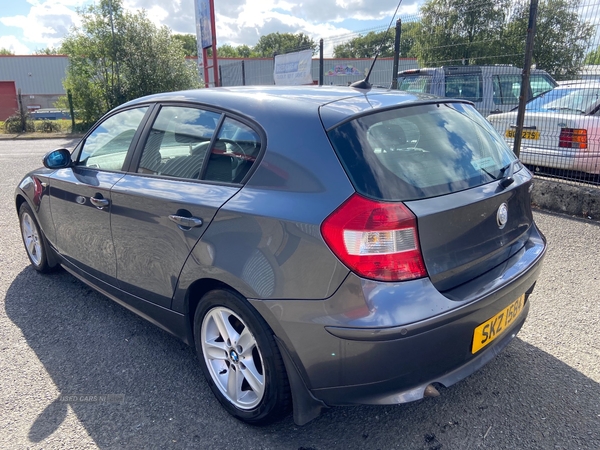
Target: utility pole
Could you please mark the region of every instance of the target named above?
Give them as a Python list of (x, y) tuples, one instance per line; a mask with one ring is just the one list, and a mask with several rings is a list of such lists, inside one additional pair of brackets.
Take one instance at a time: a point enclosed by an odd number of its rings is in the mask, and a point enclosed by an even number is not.
[(113, 80), (113, 94), (116, 104), (110, 106), (113, 107), (118, 106), (121, 102), (120, 76), (119, 71), (119, 62), (117, 56), (114, 27), (113, 12), (112, 0), (108, 1), (111, 30), (111, 37), (113, 56), (113, 64), (116, 70), (115, 73), (117, 86), (115, 94), (114, 84)]
[(395, 37), (394, 50), (393, 69), (391, 89), (398, 89), (398, 81), (399, 59), (400, 50), (401, 28), (401, 19), (398, 19), (396, 23)]
[(537, 16), (538, 4), (538, 0), (531, 0), (530, 5), (529, 19), (527, 33), (524, 66), (522, 73), (522, 78), (517, 117), (517, 121), (515, 133), (513, 150), (516, 156), (519, 157), (521, 145), (525, 111), (527, 100), (529, 99), (530, 87), (529, 81), (530, 79), (530, 69), (532, 62), (532, 57)]

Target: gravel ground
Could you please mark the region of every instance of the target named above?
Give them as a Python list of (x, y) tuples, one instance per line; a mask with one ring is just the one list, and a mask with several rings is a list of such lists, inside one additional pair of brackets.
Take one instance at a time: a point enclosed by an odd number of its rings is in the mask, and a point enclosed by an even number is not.
[[(73, 141), (55, 140), (26, 141), (0, 140), (0, 237), (0, 263), (4, 269), (0, 273), (0, 449), (45, 448), (143, 449), (150, 448), (260, 449), (322, 450), (327, 449), (600, 449), (600, 304), (598, 300), (600, 248), (600, 224), (537, 211), (534, 216), (550, 243), (542, 275), (533, 294), (529, 318), (518, 337), (497, 358), (469, 378), (441, 392), (441, 396), (401, 406), (334, 408), (304, 427), (294, 426), (291, 416), (274, 425), (256, 429), (232, 419), (217, 403), (203, 378), (193, 351), (171, 336), (80, 283), (63, 271), (45, 277), (31, 269), (22, 246), (13, 201), (14, 188), (27, 171), (40, 165), (41, 156), (49, 149), (70, 145)], [(60, 402), (60, 394), (115, 395), (102, 402), (102, 397), (88, 402)]]

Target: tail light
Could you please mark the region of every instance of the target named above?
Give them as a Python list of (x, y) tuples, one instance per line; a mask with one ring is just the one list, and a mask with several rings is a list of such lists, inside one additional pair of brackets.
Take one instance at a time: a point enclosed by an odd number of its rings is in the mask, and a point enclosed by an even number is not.
[(362, 277), (382, 281), (401, 281), (425, 277), (427, 274), (419, 246), (416, 219), (413, 213), (402, 203), (387, 203), (374, 201), (354, 194), (325, 219), (321, 227), (322, 236), (334, 254), (351, 270)]
[(564, 148), (588, 149), (587, 140), (587, 130), (585, 129), (561, 128), (559, 139), (559, 147)]

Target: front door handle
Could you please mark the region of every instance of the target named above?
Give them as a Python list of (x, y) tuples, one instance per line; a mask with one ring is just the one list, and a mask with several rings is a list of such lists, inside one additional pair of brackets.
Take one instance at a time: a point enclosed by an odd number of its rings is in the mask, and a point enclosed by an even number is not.
[(109, 199), (91, 197), (89, 201), (93, 204), (92, 205), (99, 209), (103, 209), (109, 205)]
[(196, 227), (202, 226), (203, 223), (202, 219), (195, 217), (187, 217), (179, 215), (169, 215), (169, 219), (179, 225), (180, 228), (185, 229), (190, 229)]

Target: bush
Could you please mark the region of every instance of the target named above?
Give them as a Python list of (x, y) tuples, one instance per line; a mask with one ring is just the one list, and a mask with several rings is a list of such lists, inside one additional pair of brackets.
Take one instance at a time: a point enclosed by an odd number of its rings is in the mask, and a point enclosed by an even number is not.
[(61, 131), (61, 125), (56, 121), (46, 119), (42, 119), (35, 122), (34, 128), (36, 132), (40, 132), (47, 133), (57, 132)]
[[(5, 120), (4, 125), (5, 132), (13, 134), (22, 132), (22, 123), (20, 114), (16, 113)], [(32, 132), (36, 129), (31, 118), (27, 113), (25, 116), (25, 132)]]

